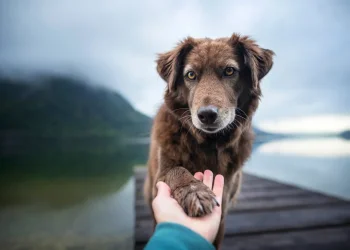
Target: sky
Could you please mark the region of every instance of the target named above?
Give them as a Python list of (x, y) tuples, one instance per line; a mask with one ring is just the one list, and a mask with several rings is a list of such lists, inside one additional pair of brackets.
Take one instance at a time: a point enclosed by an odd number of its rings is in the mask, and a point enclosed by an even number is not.
[[(162, 101), (165, 84), (157, 74), (155, 62), (157, 54), (172, 49), (178, 41), (187, 36), (216, 38), (229, 36), (234, 32), (253, 37), (263, 47), (275, 51), (274, 67), (261, 83), (263, 96), (259, 109), (254, 118), (254, 123), (263, 129), (270, 130), (279, 122), (279, 127), (298, 132), (311, 123), (305, 122), (305, 116), (312, 120), (318, 118), (317, 125), (323, 127), (324, 121), (332, 115), (333, 120), (327, 120), (328, 124), (334, 122), (336, 127), (350, 127), (348, 120), (350, 116), (350, 84), (348, 79), (350, 75), (350, 33), (348, 29), (350, 22), (350, 1), (324, 0), (274, 0), (172, 1), (149, 1), (65, 0), (57, 1), (35, 0), (0, 0), (0, 70), (7, 72), (31, 72), (44, 71), (80, 74), (93, 82), (118, 91), (126, 97), (135, 108), (151, 116), (155, 114)], [(298, 122), (299, 128), (294, 128), (289, 121)]]

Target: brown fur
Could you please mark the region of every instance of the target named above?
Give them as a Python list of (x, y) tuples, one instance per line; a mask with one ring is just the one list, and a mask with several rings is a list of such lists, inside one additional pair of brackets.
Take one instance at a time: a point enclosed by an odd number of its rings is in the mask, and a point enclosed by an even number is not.
[[(224, 217), (230, 201), (235, 199), (240, 188), (242, 166), (250, 155), (254, 138), (251, 126), (252, 117), (257, 108), (261, 94), (260, 81), (271, 69), (273, 52), (259, 47), (252, 39), (234, 34), (229, 38), (211, 39), (195, 39), (190, 37), (179, 43), (177, 47), (171, 51), (160, 55), (157, 61), (157, 69), (159, 74), (168, 84), (164, 97), (164, 103), (160, 108), (153, 125), (148, 170), (144, 191), (147, 202), (151, 203), (156, 194), (155, 184), (160, 180), (164, 181), (170, 186), (173, 196), (190, 216), (202, 216), (211, 212), (215, 204), (213, 200), (214, 194), (201, 182), (196, 180), (192, 175), (196, 172), (209, 169), (215, 174), (222, 174), (225, 179), (225, 186), (223, 200), (221, 206), (223, 210), (223, 218), (214, 244), (218, 249), (224, 234)], [(214, 134), (204, 132), (193, 125), (198, 108), (204, 105), (214, 105), (218, 107), (224, 120), (228, 112), (233, 112), (235, 116), (234, 120), (222, 130)], [(227, 66), (227, 62), (233, 62), (238, 71), (232, 77), (223, 77), (222, 70)], [(184, 77), (184, 68), (189, 64), (199, 77), (194, 82)]]

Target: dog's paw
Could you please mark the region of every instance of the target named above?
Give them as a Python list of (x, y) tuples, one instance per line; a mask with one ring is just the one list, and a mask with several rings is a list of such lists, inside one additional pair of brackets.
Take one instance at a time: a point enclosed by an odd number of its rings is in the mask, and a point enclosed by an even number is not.
[(177, 189), (173, 192), (173, 196), (178, 202), (184, 210), (186, 214), (192, 217), (200, 217), (211, 213), (214, 207), (219, 205), (215, 197), (215, 195), (206, 185), (199, 181), (190, 184), (190, 185), (182, 187)]

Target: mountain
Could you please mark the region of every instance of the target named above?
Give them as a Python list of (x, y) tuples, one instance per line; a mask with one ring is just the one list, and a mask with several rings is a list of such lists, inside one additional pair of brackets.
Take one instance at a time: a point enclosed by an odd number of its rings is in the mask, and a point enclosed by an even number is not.
[(35, 178), (63, 178), (113, 175), (123, 179), (123, 184), (132, 173), (132, 167), (146, 162), (149, 148), (145, 145), (128, 144), (124, 142), (130, 138), (144, 137), (149, 135), (152, 120), (132, 107), (127, 100), (118, 93), (95, 86), (88, 82), (71, 76), (49, 75), (42, 75), (18, 78), (0, 76), (0, 183), (13, 178), (17, 180)]
[(348, 131), (345, 131), (341, 133), (340, 134), (340, 135), (342, 138), (350, 140), (350, 130), (346, 130)]
[(255, 127), (253, 127), (253, 130), (256, 136), (266, 136), (271, 134), (266, 132), (265, 132)]
[(284, 137), (286, 137), (287, 136), (282, 134), (272, 133), (266, 132), (253, 126), (253, 130), (255, 134), (255, 142), (256, 144), (263, 143), (267, 141), (273, 140), (280, 139)]
[(151, 119), (143, 114), (137, 111), (118, 93), (106, 89), (95, 87), (83, 80), (67, 76), (51, 75), (41, 75), (25, 79), (17, 79), (6, 77), (0, 77), (0, 131), (16, 131), (55, 135), (55, 134), (66, 135), (76, 135), (85, 134), (100, 135), (117, 134), (123, 136), (148, 136), (151, 124)]
[[(74, 136), (83, 135), (117, 135), (129, 137), (149, 136), (152, 119), (137, 111), (118, 93), (101, 88), (95, 87), (90, 83), (74, 77), (68, 76), (42, 74), (34, 77), (18, 78), (0, 77), (0, 131), (15, 131), (54, 135), (70, 135)], [(254, 127), (254, 131), (258, 140), (265, 140), (271, 137), (280, 137), (281, 135), (267, 133)]]

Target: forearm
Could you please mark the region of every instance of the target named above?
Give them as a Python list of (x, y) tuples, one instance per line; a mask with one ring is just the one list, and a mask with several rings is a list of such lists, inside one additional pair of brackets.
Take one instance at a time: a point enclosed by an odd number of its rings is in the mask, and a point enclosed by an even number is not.
[(201, 236), (188, 228), (183, 226), (179, 224), (171, 223), (161, 223), (157, 225), (155, 232), (149, 241), (144, 250), (166, 249), (167, 250), (188, 250), (197, 249), (210, 250), (214, 250), (214, 246), (209, 242)]

